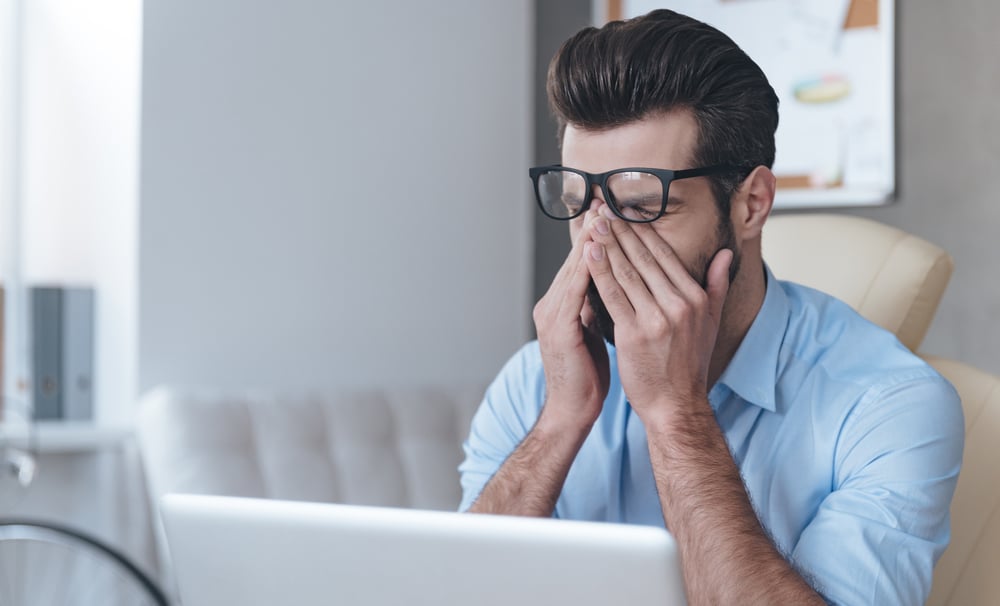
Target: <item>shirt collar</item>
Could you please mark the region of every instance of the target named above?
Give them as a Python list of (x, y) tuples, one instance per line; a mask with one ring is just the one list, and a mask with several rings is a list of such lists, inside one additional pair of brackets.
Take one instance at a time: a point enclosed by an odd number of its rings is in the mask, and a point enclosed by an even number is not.
[(776, 409), (776, 384), (778, 355), (783, 341), (790, 313), (789, 304), (783, 289), (765, 264), (766, 291), (763, 303), (749, 330), (718, 382), (725, 385), (746, 401), (772, 412)]

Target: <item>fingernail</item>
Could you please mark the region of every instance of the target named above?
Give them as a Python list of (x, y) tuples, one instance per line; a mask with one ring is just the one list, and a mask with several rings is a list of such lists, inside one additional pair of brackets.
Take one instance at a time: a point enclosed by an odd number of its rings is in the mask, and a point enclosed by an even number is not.
[(590, 255), (593, 260), (597, 261), (601, 261), (604, 257), (604, 247), (598, 244), (592, 243), (589, 247)]
[(609, 225), (607, 219), (600, 218), (595, 221), (594, 226), (596, 230), (599, 234), (605, 235), (609, 233)]
[(616, 216), (608, 206), (604, 206), (600, 212), (606, 217), (610, 220), (614, 220), (618, 218)]

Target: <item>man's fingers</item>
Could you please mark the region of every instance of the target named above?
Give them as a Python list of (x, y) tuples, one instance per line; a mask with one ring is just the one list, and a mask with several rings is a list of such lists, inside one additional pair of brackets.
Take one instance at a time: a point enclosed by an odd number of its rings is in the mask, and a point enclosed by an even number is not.
[[(595, 229), (602, 224), (595, 223), (592, 237), (608, 247), (609, 254), (619, 248), (624, 262), (619, 262), (614, 255), (610, 257), (615, 275), (623, 285), (635, 308), (641, 313), (646, 312), (646, 305), (655, 305), (664, 310), (675, 304), (678, 299), (687, 298), (671, 280), (661, 261), (649, 246), (640, 239), (627, 222), (618, 219), (611, 221), (601, 219), (597, 221), (606, 221), (603, 225), (607, 233)], [(637, 272), (641, 278), (642, 288), (640, 292), (630, 286), (625, 280)], [(658, 235), (656, 240), (665, 245)], [(675, 256), (671, 248), (668, 255)]]
[(710, 313), (717, 323), (721, 321), (722, 312), (730, 284), (729, 272), (733, 261), (734, 255), (733, 251), (728, 249), (722, 249), (714, 256), (707, 273), (707, 286), (706, 291), (708, 296)]
[(580, 314), (580, 320), (583, 327), (589, 330), (592, 330), (596, 328), (596, 315), (591, 306), (586, 304), (582, 306)]
[(557, 288), (571, 276), (576, 269), (579, 261), (582, 257), (583, 246), (587, 238), (584, 232), (574, 243), (564, 262), (555, 275), (550, 286), (550, 290)]
[(581, 237), (580, 248), (580, 253), (575, 259), (576, 263), (571, 274), (567, 276), (560, 302), (557, 316), (561, 322), (579, 322), (581, 311), (585, 306), (587, 288), (590, 281), (590, 274), (587, 260), (584, 252), (588, 242), (583, 242)]
[(650, 252), (669, 281), (675, 291), (680, 293), (689, 300), (696, 300), (703, 290), (701, 286), (690, 274), (674, 250), (650, 224), (635, 224), (622, 229), (632, 232), (632, 236), (637, 242), (636, 249), (640, 245)]
[(635, 314), (635, 310), (627, 295), (614, 274), (608, 256), (606, 246), (596, 242), (587, 242), (585, 252), (585, 256), (591, 276), (608, 312), (616, 323), (624, 323), (632, 320)]
[[(659, 310), (658, 296), (654, 294), (657, 290), (669, 292), (661, 292), (665, 301), (670, 295), (668, 281), (654, 259), (648, 254), (637, 263), (624, 251), (621, 242), (611, 235), (600, 236), (613, 275), (624, 291), (633, 308), (640, 314), (653, 313)], [(642, 255), (635, 255), (638, 259)]]
[(586, 242), (590, 240), (589, 227), (597, 214), (588, 212), (584, 217), (584, 222), (575, 239), (572, 243), (571, 249), (559, 270), (557, 272), (550, 285), (549, 291), (554, 291), (561, 287), (564, 281), (571, 280), (579, 261), (583, 256), (583, 249)]

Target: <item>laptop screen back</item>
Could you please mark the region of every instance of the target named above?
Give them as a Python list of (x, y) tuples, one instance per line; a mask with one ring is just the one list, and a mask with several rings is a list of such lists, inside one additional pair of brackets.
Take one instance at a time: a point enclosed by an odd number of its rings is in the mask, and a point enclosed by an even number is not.
[(210, 496), (167, 495), (162, 504), (165, 527), (182, 600), (185, 606), (240, 604), (244, 606), (419, 605), (550, 606), (554, 604), (660, 606), (685, 604), (677, 547), (669, 534), (661, 528), (597, 523)]

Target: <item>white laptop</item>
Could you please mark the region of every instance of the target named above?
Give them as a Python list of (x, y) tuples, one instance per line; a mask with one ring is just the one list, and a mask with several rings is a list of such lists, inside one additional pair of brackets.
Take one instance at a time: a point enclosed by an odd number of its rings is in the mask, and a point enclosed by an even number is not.
[(162, 500), (162, 513), (183, 606), (214, 606), (236, 604), (243, 606), (422, 606), (551, 606), (559, 604), (578, 606), (665, 606), (686, 604), (676, 544), (666, 530), (650, 527), (270, 500), (170, 494)]

